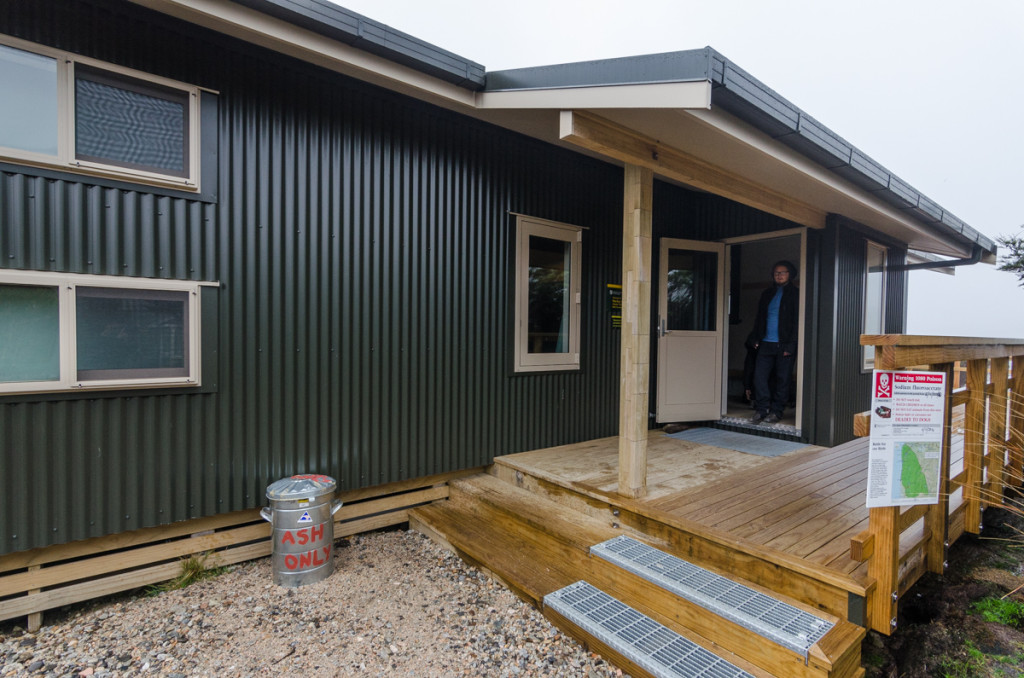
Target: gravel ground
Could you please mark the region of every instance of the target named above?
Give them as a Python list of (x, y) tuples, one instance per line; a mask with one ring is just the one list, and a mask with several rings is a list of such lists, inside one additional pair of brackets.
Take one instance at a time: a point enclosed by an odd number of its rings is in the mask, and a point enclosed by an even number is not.
[(541, 614), (496, 582), (416, 532), (390, 531), (357, 536), (341, 542), (336, 551), (336, 572), (325, 581), (295, 589), (273, 586), (269, 558), (237, 565), (228, 572), (181, 589), (153, 595), (121, 596), (46, 614), (43, 628), (32, 635), (11, 621), (0, 624), (0, 676), (46, 675), (61, 676), (122, 676), (149, 673), (171, 676), (323, 675), (486, 676), (622, 676), (621, 672), (550, 625)]

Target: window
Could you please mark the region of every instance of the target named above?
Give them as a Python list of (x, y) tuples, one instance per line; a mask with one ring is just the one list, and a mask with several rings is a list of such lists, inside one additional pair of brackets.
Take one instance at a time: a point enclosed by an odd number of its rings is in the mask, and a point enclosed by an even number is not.
[(23, 271), (0, 271), (0, 393), (11, 393), (199, 385), (199, 283)]
[[(864, 305), (863, 334), (881, 334), (885, 332), (884, 320), (885, 316), (885, 273), (887, 250), (884, 246), (868, 241), (866, 251), (866, 269)], [(871, 370), (874, 366), (874, 346), (862, 346), (862, 369)]]
[(42, 166), (198, 191), (199, 96), (197, 88), (0, 35), (0, 117), (0, 157)]
[(515, 371), (575, 370), (579, 368), (581, 228), (524, 217), (517, 217), (515, 328)]

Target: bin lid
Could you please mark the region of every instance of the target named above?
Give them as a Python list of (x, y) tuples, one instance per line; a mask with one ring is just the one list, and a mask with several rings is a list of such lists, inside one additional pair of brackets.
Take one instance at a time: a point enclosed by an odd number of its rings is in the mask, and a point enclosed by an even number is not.
[(267, 498), (271, 500), (286, 500), (307, 499), (335, 493), (337, 482), (329, 476), (318, 474), (301, 474), (279, 480), (271, 484), (266, 491)]

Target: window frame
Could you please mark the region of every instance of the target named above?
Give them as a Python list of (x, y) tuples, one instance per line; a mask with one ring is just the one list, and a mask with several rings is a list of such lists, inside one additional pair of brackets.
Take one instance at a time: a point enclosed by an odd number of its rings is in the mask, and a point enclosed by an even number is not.
[[(102, 390), (201, 386), (201, 286), (216, 286), (216, 283), (78, 274), (69, 274), (15, 270), (0, 270), (0, 286), (15, 285), (56, 288), (58, 295), (59, 379), (48, 381), (0, 382), (0, 396), (36, 393), (91, 391)], [(77, 361), (77, 291), (78, 287), (146, 291), (187, 292), (186, 323), (187, 376), (170, 377), (149, 376), (134, 378), (111, 378), (79, 379)]]
[[(885, 334), (886, 306), (886, 277), (888, 261), (889, 248), (879, 243), (869, 240), (865, 240), (865, 264), (862, 324), (862, 334)], [(871, 256), (872, 250), (880, 252), (882, 261), (877, 303), (878, 307), (877, 314), (878, 332), (868, 332), (869, 314), (871, 309), (870, 288), (868, 282), (872, 273), (870, 269)], [(868, 372), (874, 369), (874, 346), (861, 346), (862, 372)]]
[[(57, 156), (0, 145), (0, 160), (82, 174), (195, 192), (200, 191), (200, 88), (192, 85), (44, 46), (0, 33), (0, 45), (52, 59), (56, 61), (57, 135)], [(153, 96), (143, 90), (148, 85), (158, 90), (179, 92), (187, 98), (185, 133), (187, 137), (185, 145), (185, 170), (181, 175), (77, 156), (75, 147), (76, 139), (76, 66), (86, 67), (92, 73), (97, 73), (113, 86)]]
[[(581, 301), (582, 237), (583, 227), (575, 226), (516, 214), (516, 220), (514, 350), (514, 371), (518, 373), (580, 370)], [(569, 243), (569, 288), (570, 300), (567, 351), (558, 353), (530, 353), (528, 349), (529, 327), (529, 239), (532, 235)]]

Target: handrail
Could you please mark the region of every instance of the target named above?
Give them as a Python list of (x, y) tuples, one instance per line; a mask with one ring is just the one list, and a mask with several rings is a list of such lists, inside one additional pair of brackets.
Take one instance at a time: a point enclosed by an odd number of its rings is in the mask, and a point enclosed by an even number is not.
[[(851, 558), (868, 563), (868, 573), (875, 585), (868, 597), (868, 627), (889, 635), (897, 625), (897, 606), (899, 598), (927, 571), (943, 573), (949, 546), (965, 532), (977, 534), (982, 530), (982, 513), (987, 506), (1004, 506), (1004, 486), (1022, 484), (1024, 469), (1024, 339), (906, 335), (861, 335), (859, 344), (875, 346), (875, 369), (939, 371), (947, 374), (946, 418), (943, 433), (938, 504), (925, 507), (892, 507), (870, 508), (869, 527), (851, 540)], [(951, 478), (953, 442), (963, 438), (963, 470)], [(868, 436), (870, 412), (855, 415), (855, 434)], [(966, 363), (966, 387), (955, 390), (954, 378), (959, 363)], [(954, 408), (963, 408), (963, 414), (954, 416)]]

